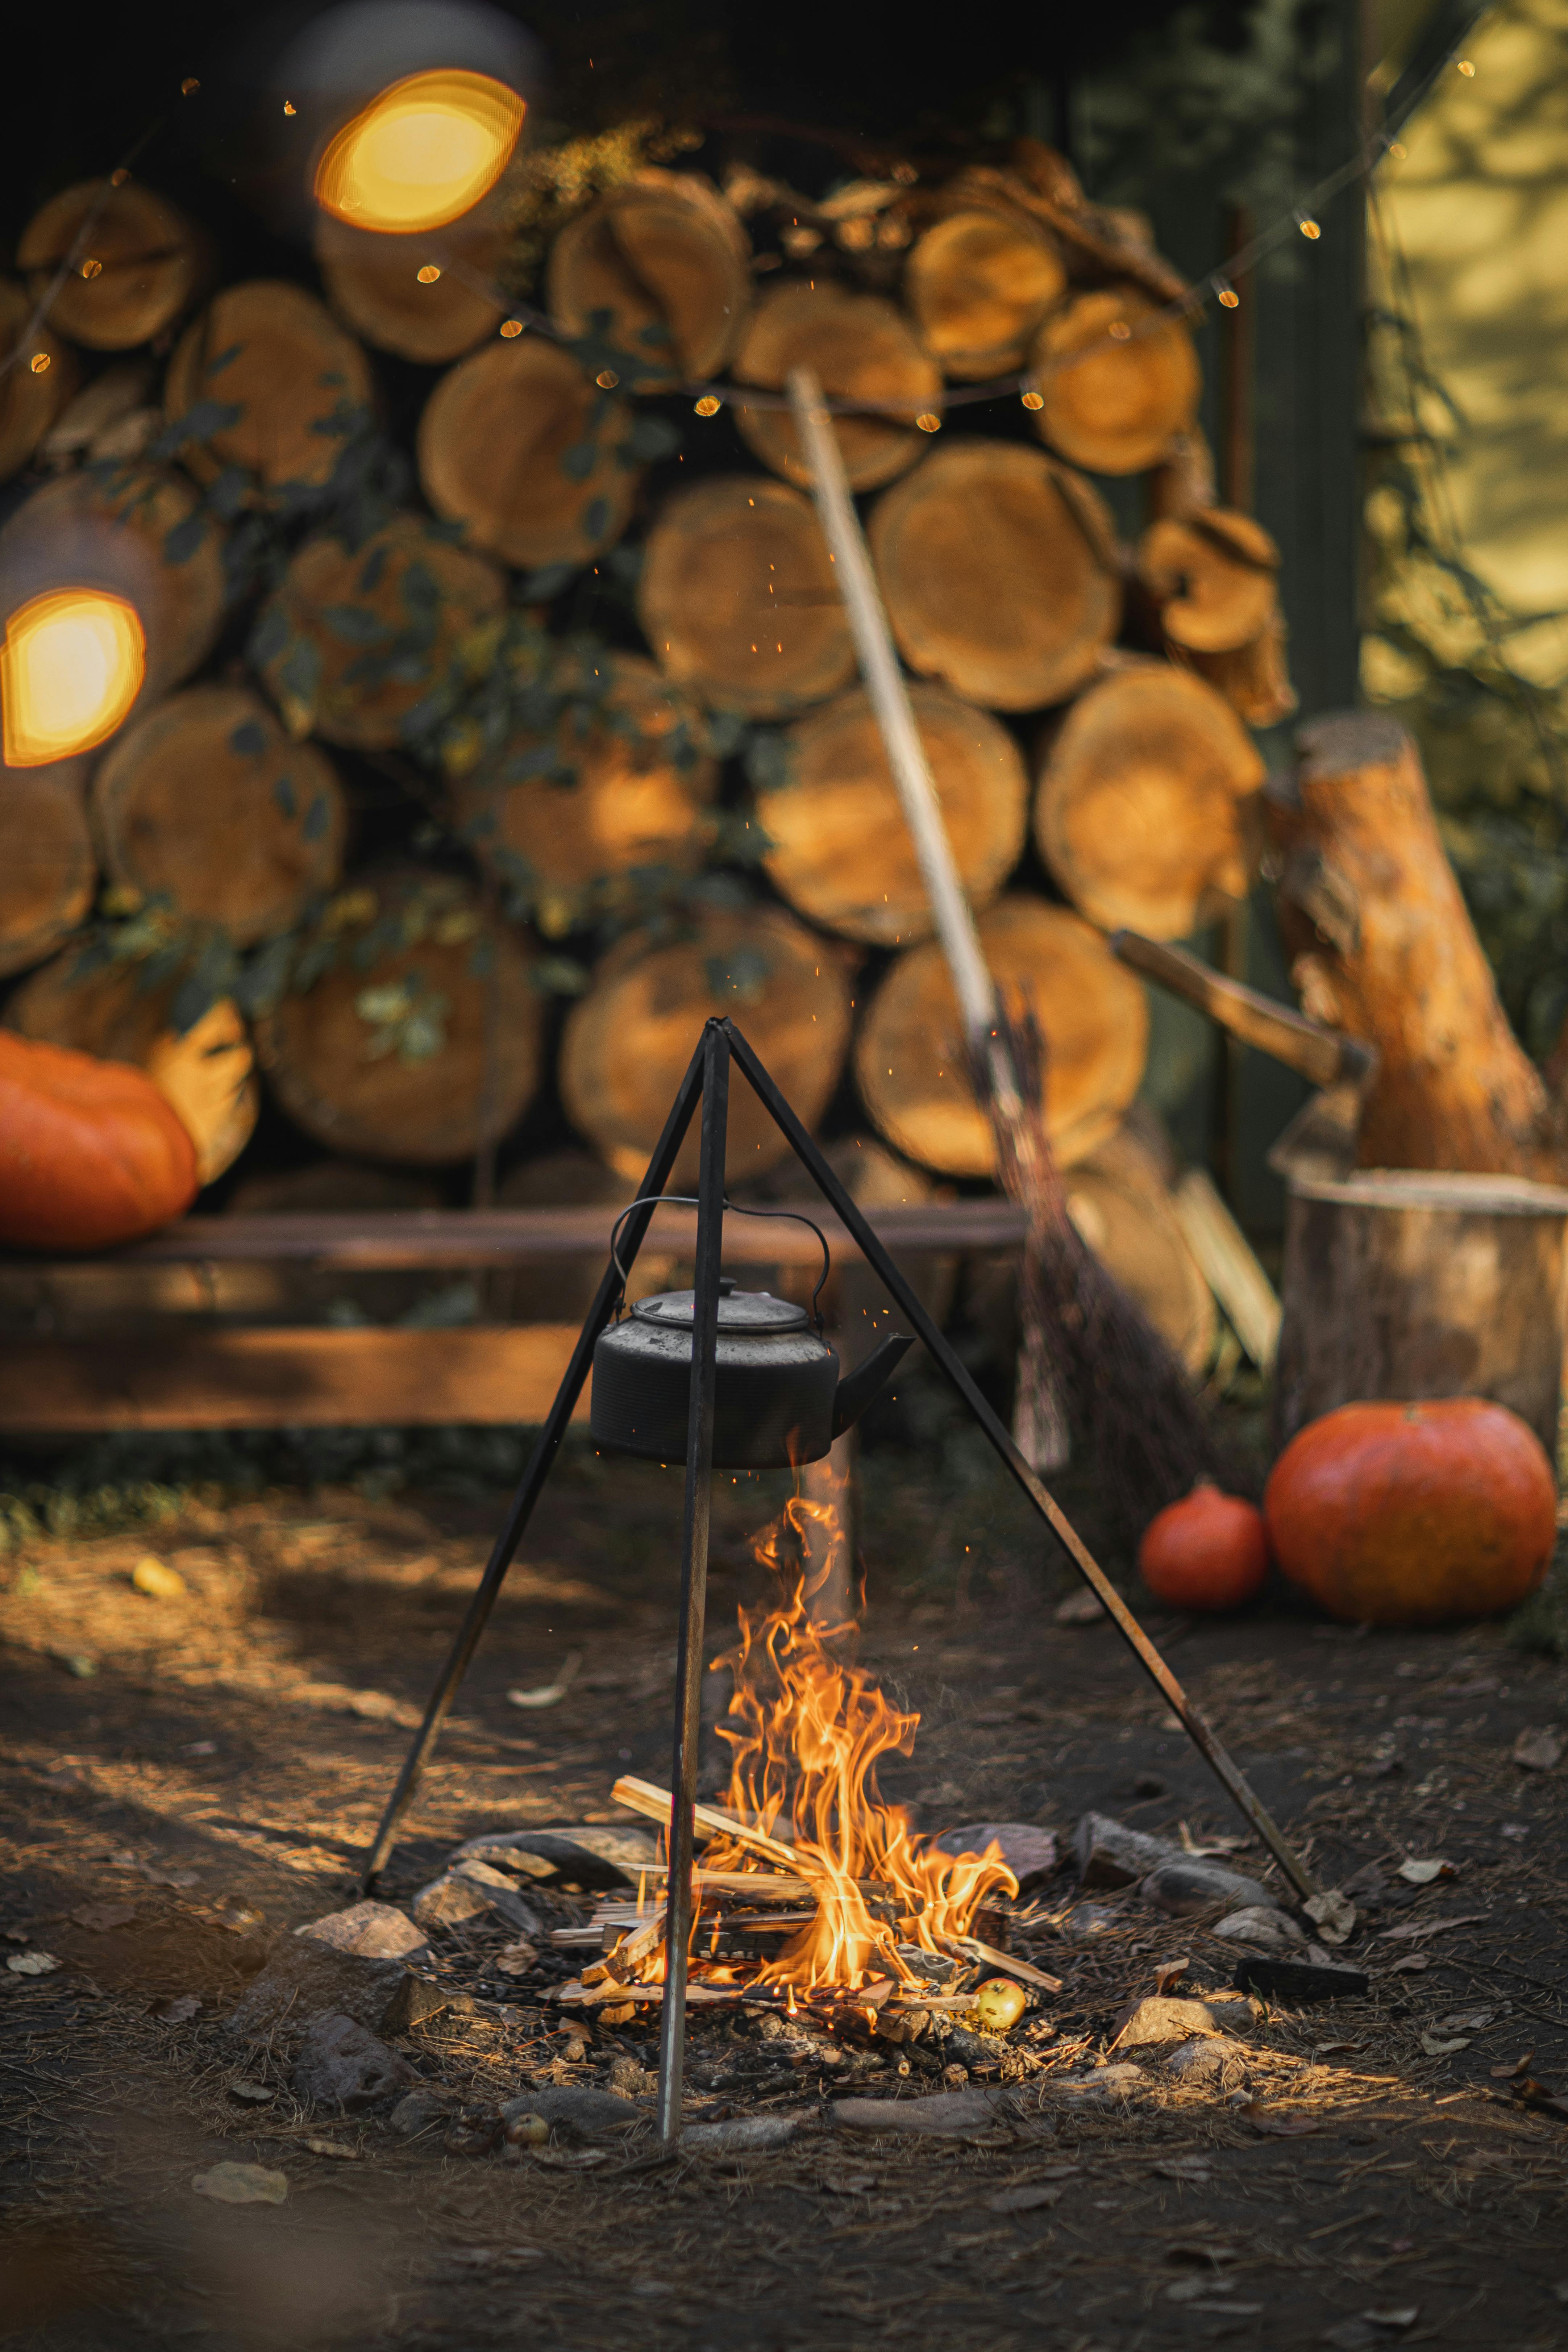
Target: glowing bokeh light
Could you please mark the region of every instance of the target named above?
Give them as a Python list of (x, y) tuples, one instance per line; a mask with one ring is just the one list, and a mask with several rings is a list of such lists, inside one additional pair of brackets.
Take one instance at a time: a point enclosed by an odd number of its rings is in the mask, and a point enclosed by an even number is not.
[(381, 93), (331, 138), (315, 173), (315, 197), (324, 210), (350, 225), (386, 233), (414, 233), (441, 226), (464, 215), (494, 185), (515, 149), (526, 111), (524, 100), (507, 85), (485, 74), (448, 69), (410, 75)]
[(139, 615), (129, 603), (104, 591), (73, 588), (36, 595), (9, 614), (0, 646), (0, 717), (5, 761), (11, 767), (41, 766), (86, 751), (104, 741), (122, 722), (139, 693), (145, 672), (145, 639)]

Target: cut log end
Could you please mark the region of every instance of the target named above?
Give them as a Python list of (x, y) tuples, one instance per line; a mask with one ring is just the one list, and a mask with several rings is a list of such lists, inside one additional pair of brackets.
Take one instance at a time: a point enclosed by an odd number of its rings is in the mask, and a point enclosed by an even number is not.
[(369, 413), (374, 388), (366, 354), (312, 295), (284, 281), (251, 280), (222, 289), (186, 331), (171, 358), (164, 392), (165, 414), (173, 425), (196, 415), (206, 429), (193, 433), (181, 450), (182, 462), (200, 480), (212, 481), (226, 465), (241, 468), (262, 499), (289, 488), (323, 487), (335, 470), (349, 425)]
[(85, 802), (86, 758), (43, 767), (15, 769), (0, 766), (0, 977), (25, 971), (56, 950), (90, 911), (97, 881), (97, 862)]
[(647, 393), (716, 374), (728, 363), (742, 330), (751, 299), (750, 246), (738, 215), (714, 189), (695, 176), (647, 169), (600, 198), (564, 227), (551, 249), (547, 291), (552, 318), (563, 333), (575, 339), (595, 331), (623, 356), (621, 373), (629, 388)]
[(1214, 508), (1186, 520), (1158, 520), (1145, 533), (1138, 550), (1138, 570), (1142, 584), (1157, 607), (1165, 637), (1188, 651), (1207, 654), (1233, 652), (1258, 638), (1274, 616), (1279, 552), (1267, 532), (1245, 515)]
[(1068, 461), (1093, 472), (1121, 476), (1155, 465), (1191, 423), (1201, 389), (1200, 368), (1184, 322), (1159, 316), (1154, 303), (1133, 285), (1117, 285), (1082, 294), (1045, 323), (1031, 357), (1043, 403), (1036, 421), (1044, 438)]
[[(879, 297), (852, 293), (826, 278), (778, 287), (753, 311), (732, 371), (739, 382), (784, 391), (795, 368), (812, 369), (830, 400), (867, 400), (865, 413), (836, 415), (832, 425), (852, 490), (882, 486), (911, 467), (930, 446), (915, 417), (941, 410), (942, 374), (901, 313)], [(762, 461), (796, 485), (811, 485), (794, 416), (786, 408), (764, 408), (742, 402), (735, 414), (740, 433)]]
[(958, 206), (926, 230), (910, 251), (904, 290), (923, 341), (952, 378), (986, 379), (1021, 365), (1034, 335), (1066, 288), (1066, 274), (1060, 255), (1047, 230), (1023, 215), (976, 205)]
[(426, 365), (459, 359), (494, 331), (503, 314), (501, 295), (495, 282), (505, 257), (509, 235), (498, 207), (481, 205), (459, 221), (420, 235), (400, 236), (359, 229), (323, 211), (317, 215), (314, 249), (330, 304), (353, 332), (377, 348)]
[(170, 201), (121, 174), (114, 185), (100, 180), (79, 184), (55, 196), (32, 218), (18, 245), (17, 257), (33, 303), (48, 299), (50, 321), (58, 332), (91, 349), (119, 351), (148, 342), (169, 328), (195, 298), (206, 273), (207, 242), (193, 222)]
[[(72, 397), (78, 383), (78, 365), (68, 346), (47, 330), (31, 327), (35, 306), (20, 286), (0, 279), (0, 480), (10, 477), (26, 463)], [(18, 352), (18, 342), (26, 334), (27, 351)]]

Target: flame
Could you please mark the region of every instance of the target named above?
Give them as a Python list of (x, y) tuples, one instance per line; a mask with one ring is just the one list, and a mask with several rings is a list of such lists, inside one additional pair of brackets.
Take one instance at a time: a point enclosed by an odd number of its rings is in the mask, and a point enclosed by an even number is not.
[(145, 675), (145, 638), (138, 614), (124, 599), (99, 590), (72, 588), (36, 595), (9, 614), (0, 646), (0, 707), (5, 761), (13, 768), (47, 764), (91, 749), (115, 732), (135, 701)]
[(335, 133), (322, 152), (315, 175), (315, 196), (324, 210), (353, 226), (385, 233), (413, 233), (442, 226), (466, 215), (494, 185), (516, 148), (526, 110), (524, 100), (504, 83), (477, 72), (452, 69), (412, 74), (385, 89)]

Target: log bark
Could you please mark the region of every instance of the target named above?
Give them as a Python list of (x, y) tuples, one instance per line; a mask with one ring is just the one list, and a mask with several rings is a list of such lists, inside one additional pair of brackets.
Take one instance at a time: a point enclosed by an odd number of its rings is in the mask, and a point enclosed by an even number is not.
[(457, 1161), (505, 1133), (533, 1098), (542, 1072), (547, 999), (531, 984), (526, 955), (515, 934), (489, 919), (473, 893), (449, 877), (399, 875), (368, 888), (363, 924), (343, 929), (336, 961), (307, 991), (289, 995), (256, 1026), (259, 1065), (279, 1106), (300, 1128), (335, 1151), (426, 1167)]
[(0, 575), (7, 604), (68, 578), (82, 586), (101, 588), (128, 599), (138, 613), (145, 637), (146, 675), (131, 718), (150, 708), (200, 667), (216, 642), (225, 612), (223, 533), (210, 517), (197, 515), (197, 494), (182, 476), (135, 464), (104, 476), (95, 472), (63, 476), (41, 485), (0, 531)]
[[(79, 373), (74, 355), (58, 337), (39, 326), (27, 334), (27, 351), (16, 358), (18, 342), (30, 322), (35, 306), (21, 288), (11, 281), (0, 280), (0, 479), (5, 479), (25, 466), (76, 392)], [(36, 370), (30, 362), (37, 357), (47, 364)]]
[(395, 1213), (437, 1210), (443, 1204), (437, 1182), (405, 1171), (329, 1157), (297, 1168), (240, 1178), (226, 1198), (226, 1213), (233, 1215), (306, 1215), (351, 1212)]
[(563, 230), (552, 247), (547, 274), (548, 300), (554, 323), (566, 337), (599, 336), (634, 364), (623, 370), (628, 387), (646, 393), (719, 374), (734, 352), (751, 301), (751, 245), (739, 215), (719, 193), (697, 176), (647, 169), (605, 194)]
[(1213, 1293), (1194, 1256), (1156, 1158), (1132, 1127), (1124, 1127), (1075, 1165), (1064, 1181), (1067, 1212), (1079, 1233), (1120, 1286), (1133, 1298), (1194, 1380), (1202, 1379), (1213, 1355), (1217, 1327)]
[(115, 186), (100, 180), (78, 184), (51, 198), (29, 222), (18, 244), (17, 257), (32, 302), (43, 301), (60, 265), (72, 256), (89, 214), (92, 220), (68, 273), (50, 301), (48, 318), (56, 331), (89, 349), (120, 351), (150, 341), (168, 329), (195, 300), (210, 268), (210, 242), (175, 205), (133, 181), (124, 178)]
[(171, 359), (164, 391), (165, 415), (174, 425), (201, 410), (204, 424), (211, 409), (240, 412), (211, 431), (195, 432), (181, 451), (181, 461), (199, 481), (212, 481), (226, 465), (243, 469), (262, 499), (292, 488), (320, 488), (331, 477), (344, 445), (344, 427), (369, 412), (374, 394), (369, 362), (358, 342), (341, 329), (320, 300), (287, 282), (258, 279), (223, 289), (184, 332)]
[(418, 515), (397, 515), (353, 551), (331, 534), (307, 539), (294, 553), (262, 627), (272, 647), (257, 664), (292, 735), (318, 734), (330, 743), (364, 750), (384, 749), (401, 740), (406, 719), (433, 692), (473, 683), (489, 668), (503, 624), (507, 592), (502, 575), (485, 559), (453, 545)]
[(200, 1181), (208, 1185), (237, 1159), (255, 1129), (260, 1100), (251, 1045), (237, 1009), (230, 999), (220, 999), (184, 1034), (176, 1033), (171, 1020), (176, 981), (146, 989), (140, 966), (124, 962), (82, 973), (79, 949), (68, 948), (23, 983), (6, 1005), (5, 1022), (22, 1034), (142, 1067), (169, 1100), (195, 1142)]
[(1467, 1394), (1489, 1397), (1520, 1413), (1555, 1458), (1563, 1349), (1563, 1241), (1568, 1192), (1506, 1178), (1377, 1170), (1344, 1181), (1294, 1181), (1289, 1197), (1281, 1293), (1283, 1310), (1275, 1389), (1275, 1436), (1280, 1444), (1325, 1411), (1359, 1399), (1411, 1400)]
[(915, 671), (942, 677), (965, 698), (999, 710), (1026, 710), (1063, 700), (1093, 677), (1121, 619), (1121, 597), (1113, 530), (1102, 501), (1082, 478), (1025, 446), (974, 439), (938, 449), (910, 479), (878, 501), (868, 536), (900, 652)]
[[(847, 1045), (851, 994), (838, 955), (783, 913), (760, 907), (742, 913), (708, 913), (698, 919), (693, 936), (667, 941), (644, 932), (623, 940), (597, 968), (592, 987), (568, 1014), (562, 1045), (560, 1087), (567, 1116), (611, 1168), (633, 1181), (642, 1173), (706, 1019), (717, 1012), (731, 1013), (805, 1126), (814, 1127), (834, 1092)], [(731, 1184), (763, 1173), (784, 1157), (788, 1146), (749, 1087), (735, 1087), (730, 1104), (728, 1166)], [(689, 1190), (697, 1173), (699, 1140), (695, 1121), (671, 1181)]]
[(1044, 439), (1069, 463), (1097, 473), (1122, 476), (1154, 466), (1192, 420), (1201, 391), (1200, 371), (1188, 330), (1179, 319), (1158, 319), (1156, 305), (1131, 283), (1086, 291), (1045, 322), (1029, 362), (1044, 403), (1035, 420)]
[(786, 717), (845, 687), (855, 671), (853, 645), (821, 531), (807, 499), (785, 486), (742, 475), (695, 484), (672, 497), (649, 532), (637, 593), (638, 619), (653, 652), (668, 674), (715, 706), (759, 719)]
[(220, 926), (237, 946), (247, 946), (293, 927), (310, 898), (331, 888), (339, 876), (346, 830), (346, 807), (335, 772), (319, 749), (289, 740), (267, 705), (245, 688), (211, 684), (190, 688), (157, 707), (117, 738), (93, 776), (92, 809), (106, 866), (114, 882), (142, 897), (164, 898), (181, 921)]
[(1288, 671), (1286, 625), (1277, 610), (1258, 636), (1240, 647), (1224, 652), (1187, 654), (1184, 663), (1220, 692), (1245, 722), (1257, 730), (1269, 727), (1292, 714), (1299, 702)]
[[(910, 945), (931, 933), (932, 913), (870, 701), (858, 687), (794, 726), (787, 740), (785, 781), (757, 794), (757, 818), (773, 844), (763, 862), (777, 889), (807, 918), (848, 937), (884, 946)], [(937, 688), (921, 685), (910, 696), (964, 892), (976, 909), (994, 901), (1021, 854), (1026, 827), (1027, 782), (1014, 739), (993, 717)]]
[(504, 314), (504, 296), (496, 283), (510, 238), (498, 203), (489, 199), (458, 220), (436, 230), (405, 236), (363, 230), (320, 209), (313, 236), (316, 258), (331, 307), (355, 334), (376, 348), (424, 364), (445, 364), (461, 357), (494, 332)]
[[(898, 1158), (869, 1131), (841, 1137), (823, 1149), (830, 1164), (858, 1206), (872, 1212), (952, 1199), (952, 1187), (937, 1183), (927, 1171)], [(831, 1270), (819, 1299), (825, 1321), (850, 1364), (889, 1328), (887, 1292), (864, 1261), (851, 1260), (836, 1245)], [(952, 1307), (959, 1276), (957, 1255), (909, 1252), (893, 1245), (893, 1258), (933, 1319), (943, 1325)], [(816, 1219), (824, 1202), (809, 1177), (791, 1155), (760, 1182), (738, 1184), (733, 1197), (743, 1205), (799, 1207)], [(797, 1263), (781, 1265), (756, 1277), (776, 1293), (808, 1306), (821, 1266)]]
[(656, 870), (688, 872), (700, 866), (712, 831), (710, 811), (718, 789), (718, 763), (701, 751), (700, 714), (645, 658), (617, 653), (607, 682), (583, 681), (600, 698), (595, 710), (570, 704), (549, 739), (521, 731), (451, 788), (453, 817), (479, 859), (506, 884), (530, 893), (535, 919), (548, 936), (559, 935), (586, 917), (629, 906)]
[(1184, 519), (1158, 519), (1144, 533), (1136, 554), (1140, 580), (1157, 609), (1164, 637), (1190, 653), (1232, 653), (1260, 636), (1275, 614), (1279, 558), (1277, 543), (1249, 516), (1212, 507)]
[(1067, 278), (1059, 250), (1049, 232), (1018, 209), (973, 203), (956, 205), (922, 233), (909, 253), (903, 290), (923, 341), (950, 378), (983, 381), (1020, 367), (1045, 317), (1065, 292)]
[(0, 764), (0, 978), (26, 970), (51, 953), (89, 916), (97, 887), (97, 860), (86, 807), (85, 790), (89, 761), (84, 757), (43, 767), (14, 769)]
[[(1142, 991), (1088, 923), (1063, 908), (1022, 896), (1005, 898), (979, 919), (981, 948), (1002, 996), (1025, 992), (1046, 1045), (1045, 1121), (1052, 1152), (1064, 1168), (1085, 1157), (1117, 1129), (1142, 1078), (1149, 1018)], [(904, 1155), (923, 1165), (959, 1176), (994, 1175), (994, 1146), (990, 1120), (976, 1102), (962, 1066), (962, 1029), (951, 980), (939, 946), (927, 944), (902, 953), (893, 963), (867, 1012), (854, 1063), (861, 1097), (881, 1133)]]
[[(497, 1191), (498, 1205), (510, 1208), (603, 1207), (606, 1245), (615, 1213), (633, 1201), (640, 1176), (622, 1176), (584, 1150), (563, 1150), (521, 1162), (502, 1178)], [(498, 1321), (580, 1323), (591, 1304), (604, 1271), (605, 1252), (597, 1256), (559, 1257), (487, 1276), (486, 1298), (490, 1317)], [(672, 1286), (677, 1261), (668, 1252), (646, 1244), (633, 1265), (626, 1296), (633, 1301)], [(649, 1241), (658, 1244), (658, 1222)]]
[(446, 374), (427, 402), (417, 432), (417, 463), (422, 488), (438, 515), (463, 525), (469, 544), (511, 565), (536, 567), (584, 564), (619, 538), (630, 517), (642, 473), (629, 458), (630, 415), (625, 401), (595, 385), (570, 352), (535, 337), (489, 343)]
[[(851, 291), (826, 278), (780, 286), (763, 299), (752, 312), (731, 371), (737, 382), (783, 391), (794, 368), (810, 367), (831, 400), (862, 399), (877, 404), (861, 414), (836, 415), (832, 425), (853, 490), (881, 487), (907, 471), (929, 448), (928, 436), (914, 424), (917, 415), (941, 413), (942, 373), (917, 338), (906, 316), (880, 297)], [(811, 478), (794, 417), (787, 407), (763, 408), (741, 402), (735, 420), (742, 437), (761, 460), (794, 484), (809, 488)]]
[(1382, 1059), (1363, 1110), (1359, 1153), (1363, 1166), (1503, 1172), (1555, 1181), (1565, 1164), (1563, 1112), (1513, 1035), (1440, 839), (1415, 747), (1405, 729), (1384, 715), (1358, 712), (1319, 720), (1300, 731), (1294, 777), (1270, 789), (1266, 806), (1279, 867), (1278, 899), (1292, 977), (1309, 1017), (1373, 1043)]
[(1042, 763), (1035, 815), (1036, 839), (1054, 877), (1080, 911), (1106, 930), (1124, 926), (1157, 939), (1183, 939), (1246, 895), (1256, 861), (1257, 794), (1265, 774), (1264, 761), (1226, 702), (1202, 680), (1167, 664), (1131, 660), (1087, 691), (1065, 716)]

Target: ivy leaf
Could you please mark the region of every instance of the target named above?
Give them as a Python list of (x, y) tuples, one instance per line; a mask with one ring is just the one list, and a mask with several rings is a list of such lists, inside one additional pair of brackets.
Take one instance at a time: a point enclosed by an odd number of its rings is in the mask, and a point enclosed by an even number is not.
[(264, 608), (252, 633), (247, 651), (250, 663), (258, 669), (266, 669), (283, 653), (289, 641), (290, 627), (281, 604), (272, 602)]
[(360, 574), (359, 584), (360, 593), (367, 595), (373, 593), (381, 581), (389, 556), (389, 549), (384, 544), (373, 550), (366, 559)]
[(681, 446), (681, 434), (667, 420), (655, 415), (639, 415), (635, 421), (625, 444), (636, 462), (651, 464), (673, 456)]
[(291, 820), (298, 815), (298, 801), (291, 779), (286, 774), (278, 777), (272, 787), (273, 799), (285, 818)]
[(580, 567), (563, 562), (543, 567), (525, 576), (522, 585), (522, 594), (529, 602), (549, 602), (558, 596), (574, 580)]
[(253, 1019), (275, 1010), (287, 987), (295, 942), (288, 934), (265, 943), (241, 970), (234, 992), (237, 1003), (247, 1018)]
[(585, 992), (590, 983), (590, 972), (576, 960), (562, 956), (539, 959), (530, 967), (530, 978), (533, 985), (548, 993), (576, 997)]
[(595, 470), (598, 457), (597, 444), (592, 440), (582, 440), (569, 446), (563, 454), (559, 461), (561, 470), (569, 479), (579, 482), (587, 480)]
[(244, 413), (243, 404), (222, 403), (213, 399), (202, 399), (194, 404), (170, 429), (181, 435), (180, 446), (193, 441), (210, 441), (237, 423)]
[(206, 492), (207, 505), (225, 521), (234, 521), (245, 507), (250, 489), (250, 478), (246, 469), (235, 465), (225, 466)]
[(608, 500), (601, 496), (591, 500), (582, 513), (581, 527), (591, 541), (599, 541), (609, 528), (610, 513)]
[(329, 830), (330, 817), (329, 803), (325, 794), (319, 793), (312, 800), (306, 813), (301, 830), (301, 839), (311, 843), (324, 839)]
[[(747, 779), (757, 792), (765, 792), (781, 789), (789, 782), (791, 769), (788, 745), (783, 734), (775, 730), (756, 729), (752, 730), (744, 763)], [(714, 722), (710, 722), (711, 734)]]
[(165, 535), (163, 542), (164, 558), (172, 563), (180, 564), (191, 560), (204, 543), (206, 534), (206, 523), (205, 514), (199, 509), (173, 526)]
[(319, 650), (310, 640), (301, 638), (292, 642), (279, 667), (279, 676), (283, 689), (303, 707), (313, 707), (321, 677), (321, 659)]
[(321, 614), (321, 622), (339, 638), (350, 644), (367, 646), (384, 642), (390, 634), (386, 625), (374, 614), (357, 604), (336, 604), (323, 608)]
[(434, 575), (423, 562), (415, 561), (407, 566), (400, 584), (400, 592), (404, 604), (410, 612), (423, 619), (436, 612), (440, 603), (439, 590)]
[(206, 362), (205, 373), (208, 378), (214, 377), (229, 366), (244, 349), (243, 343), (235, 343)]
[(254, 758), (261, 755), (266, 750), (267, 739), (265, 731), (259, 722), (254, 719), (247, 719), (232, 730), (229, 738), (230, 748), (241, 757)]

